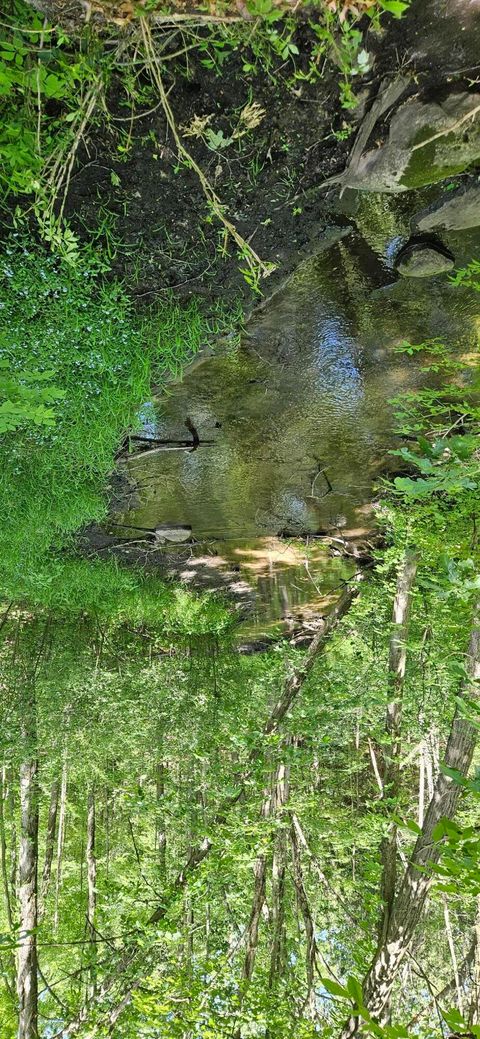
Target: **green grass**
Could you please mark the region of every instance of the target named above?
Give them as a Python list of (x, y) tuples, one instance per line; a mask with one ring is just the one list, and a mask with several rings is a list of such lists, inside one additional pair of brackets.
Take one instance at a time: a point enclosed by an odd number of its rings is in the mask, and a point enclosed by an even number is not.
[[(163, 616), (167, 607), (186, 624), (185, 602), (172, 591), (146, 580), (139, 572), (123, 570), (113, 562), (79, 560), (73, 553), (75, 533), (89, 522), (102, 520), (106, 513), (105, 486), (114, 464), (114, 456), (125, 432), (138, 426), (138, 409), (150, 396), (152, 382), (161, 382), (169, 373), (177, 375), (209, 336), (226, 326), (227, 315), (219, 311), (216, 320), (207, 322), (195, 300), (184, 308), (165, 302), (155, 316), (140, 322), (122, 285), (106, 280), (93, 253), (87, 251), (73, 268), (38, 249), (13, 240), (0, 256), (0, 360), (8, 361), (13, 376), (21, 377), (22, 372), (48, 372), (65, 397), (55, 403), (56, 421), (52, 428), (26, 424), (0, 437), (0, 598), (54, 608), (110, 611), (138, 616), (141, 602), (148, 615)], [(205, 616), (191, 605), (195, 631), (206, 624)], [(212, 606), (214, 627), (221, 621), (219, 611)]]

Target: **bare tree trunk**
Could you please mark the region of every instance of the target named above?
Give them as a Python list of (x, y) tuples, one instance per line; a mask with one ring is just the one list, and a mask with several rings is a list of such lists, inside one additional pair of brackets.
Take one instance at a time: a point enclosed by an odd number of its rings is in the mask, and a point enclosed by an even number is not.
[(97, 881), (96, 842), (96, 823), (95, 790), (93, 785), (88, 792), (87, 816), (86, 860), (87, 866), (87, 927), (90, 940), (90, 979), (88, 987), (88, 999), (95, 995), (96, 985), (96, 932), (95, 928), (96, 918), (97, 896), (96, 885)]
[(164, 807), (165, 789), (165, 767), (161, 745), (160, 744), (156, 772), (156, 796), (157, 806), (156, 829), (156, 844), (158, 855), (158, 864), (161, 881), (165, 881), (166, 875), (166, 827)]
[[(247, 933), (246, 951), (243, 969), (243, 977), (244, 983), (251, 983), (258, 945), (259, 927), (262, 910), (265, 903), (266, 893), (266, 881), (268, 857), (266, 851), (258, 855), (254, 867), (255, 882), (253, 899)], [(288, 798), (289, 788), (289, 772), (284, 763), (280, 763), (272, 779), (271, 786), (265, 797), (262, 809), (262, 818), (267, 820), (278, 814), (284, 806)]]
[(419, 781), (418, 804), (418, 826), (421, 828), (424, 822), (425, 804), (425, 786), (426, 764), (425, 758), (426, 754), (426, 747), (425, 740), (421, 740), (419, 754)]
[(22, 708), (22, 740), (25, 756), (20, 766), (20, 794), (21, 816), (19, 875), (19, 894), (20, 924), (17, 953), (18, 1039), (37, 1039), (38, 1031), (37, 933), (38, 831), (38, 803), (39, 799), (37, 731), (35, 687), (32, 681), (25, 696)]
[(59, 917), (59, 903), (62, 875), (63, 850), (64, 846), (66, 816), (67, 794), (68, 769), (67, 764), (67, 753), (64, 749), (61, 780), (60, 801), (57, 840), (57, 857), (56, 870), (55, 893), (54, 926), (55, 933), (58, 929)]
[(290, 835), (292, 851), (293, 874), (298, 903), (304, 922), (306, 945), (306, 962), (307, 996), (304, 1004), (310, 1017), (315, 1017), (315, 996), (314, 981), (317, 956), (317, 944), (315, 936), (315, 927), (305, 887), (301, 859), (301, 855), (297, 831), (293, 822), (290, 829)]
[(2, 880), (4, 892), (6, 914), (10, 930), (13, 930), (12, 900), (8, 875), (7, 860), (7, 849), (4, 806), (6, 798), (6, 769), (4, 764), (1, 771), (0, 812), (0, 853)]
[[(8, 873), (6, 828), (5, 821), (5, 805), (7, 798), (7, 789), (6, 768), (4, 764), (0, 776), (0, 850), (2, 881), (4, 892), (5, 910), (10, 933), (14, 929), (13, 904), (14, 892), (10, 890), (10, 882)], [(15, 999), (15, 957), (13, 951), (6, 952), (5, 960), (0, 956), (0, 968), (4, 976), (5, 985), (13, 1002)]]
[[(257, 856), (254, 866), (254, 891), (249, 920), (247, 927), (246, 950), (242, 972), (242, 988), (240, 1000), (240, 1006), (252, 979), (258, 946), (260, 921), (262, 912), (266, 902), (266, 882), (269, 853), (265, 849)], [(287, 801), (289, 792), (289, 772), (282, 761), (271, 778), (270, 785), (265, 794), (261, 814), (264, 820), (270, 819), (280, 811)], [(240, 1039), (240, 1027), (235, 1027), (233, 1034), (235, 1039)]]
[(194, 915), (190, 893), (187, 888), (184, 893), (184, 913), (183, 911), (185, 940), (184, 945), (184, 961), (186, 972), (191, 975), (193, 969), (194, 947), (194, 940), (193, 936), (194, 924)]
[[(389, 697), (387, 705), (385, 726), (387, 745), (385, 750), (383, 780), (383, 798), (390, 812), (396, 805), (400, 791), (400, 768), (404, 678), (406, 665), (408, 626), (412, 594), (418, 563), (418, 552), (410, 550), (406, 552), (398, 574), (396, 591), (393, 610), (393, 624), (389, 649), (388, 674)], [(387, 932), (395, 895), (397, 867), (397, 826), (392, 822), (381, 846), (382, 868), (381, 892), (383, 907), (379, 928), (379, 936), (382, 941)]]
[(46, 901), (50, 884), (55, 841), (58, 810), (60, 789), (60, 780), (55, 778), (51, 787), (49, 809), (46, 834), (45, 847), (45, 857), (42, 875), (41, 896), (41, 906), (39, 912), (39, 921), (43, 919)]
[(273, 933), (268, 984), (270, 989), (274, 986), (281, 973), (284, 952), (285, 938), (285, 908), (284, 904), (285, 892), (286, 852), (286, 835), (283, 829), (278, 834), (273, 854), (272, 871), (272, 917)]
[(254, 885), (254, 893), (250, 916), (247, 931), (247, 946), (242, 975), (244, 982), (249, 983), (252, 977), (256, 956), (258, 944), (260, 917), (265, 902), (266, 892), (266, 884), (267, 856), (264, 854), (257, 857), (254, 867), (255, 884)]
[[(390, 915), (388, 930), (383, 940), (379, 942), (375, 956), (364, 982), (364, 1002), (373, 1017), (382, 1024), (388, 1016), (389, 1004), (393, 985), (421, 918), (432, 880), (432, 874), (427, 867), (439, 860), (440, 847), (433, 839), (433, 831), (442, 818), (453, 819), (461, 792), (461, 786), (443, 770), (437, 775), (432, 798), (426, 812), (422, 831), (417, 840)], [(477, 738), (477, 728), (462, 715), (461, 709), (457, 708), (453, 720), (445, 754), (445, 766), (466, 777), (471, 764)], [(480, 662), (480, 603), (475, 612), (467, 657), (467, 676), (459, 692), (459, 698), (479, 698)], [(345, 1025), (341, 1033), (342, 1039), (347, 1039), (359, 1033), (359, 1018), (351, 1018)]]
[(460, 982), (459, 970), (454, 941), (448, 904), (447, 898), (444, 894), (442, 898), (446, 936), (451, 959), (457, 999), (457, 1005), (460, 1012), (463, 1010), (463, 995)]
[(16, 818), (15, 792), (14, 781), (14, 772), (13, 768), (8, 768), (8, 802), (10, 821), (10, 848), (9, 863), (10, 885), (12, 904), (16, 901), (17, 897), (18, 848)]
[(476, 1025), (480, 1024), (480, 895), (477, 898), (477, 910), (474, 928), (474, 946), (473, 969), (473, 981), (470, 1002), (469, 1023)]

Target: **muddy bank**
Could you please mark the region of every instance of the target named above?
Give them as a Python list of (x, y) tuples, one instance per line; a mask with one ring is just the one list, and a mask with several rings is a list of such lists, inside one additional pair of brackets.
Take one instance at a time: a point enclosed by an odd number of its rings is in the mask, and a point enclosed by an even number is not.
[(366, 528), (357, 531), (353, 538), (291, 538), (265, 537), (200, 541), (194, 538), (186, 545), (156, 545), (146, 531), (142, 539), (137, 531), (117, 527), (114, 523), (89, 531), (82, 547), (88, 555), (116, 557), (123, 566), (141, 566), (145, 573), (161, 573), (164, 578), (201, 591), (213, 591), (225, 597), (237, 618), (238, 641), (248, 643), (285, 637), (296, 640), (313, 636), (348, 581), (352, 578), (358, 568), (370, 564), (374, 538), (367, 539)]
[[(190, 50), (187, 61), (178, 59), (166, 66), (165, 83), (177, 126), (182, 132), (199, 119), (209, 118), (208, 126), (223, 143), (230, 137), (244, 106), (253, 102), (265, 112), (258, 126), (239, 140), (213, 150), (202, 140), (192, 136), (181, 138), (209, 180), (239, 232), (265, 262), (278, 266), (261, 287), (268, 296), (305, 257), (315, 252), (326, 229), (343, 221), (338, 209), (338, 187), (325, 191), (321, 185), (342, 172), (347, 164), (362, 119), (390, 79), (400, 71), (405, 81), (400, 100), (437, 98), (459, 91), (474, 92), (475, 36), (479, 19), (470, 8), (440, 0), (414, 0), (410, 12), (400, 21), (386, 17), (381, 37), (370, 32), (368, 19), (362, 24), (372, 69), (352, 81), (360, 103), (353, 112), (341, 107), (339, 93), (340, 72), (333, 62), (322, 60), (322, 75), (311, 82), (293, 76), (295, 72), (306, 77), (312, 69), (317, 36), (303, 14), (292, 38), (300, 53), (293, 61), (255, 55), (253, 47), (236, 46), (216, 68), (207, 68), (211, 54), (200, 48)], [(230, 302), (240, 296), (251, 306), (252, 295), (239, 268), (245, 265), (230, 244), (226, 255), (222, 227), (212, 215), (197, 176), (180, 162), (161, 107), (152, 98), (132, 110), (120, 87), (114, 81), (107, 102), (109, 117), (91, 133), (71, 184), (67, 212), (79, 232), (98, 229), (99, 216), (109, 227), (114, 272), (125, 279), (138, 303), (152, 304), (171, 289), (178, 295), (204, 297), (208, 306), (220, 298)], [(366, 144), (374, 148), (387, 133), (391, 110), (378, 119)], [(164, 54), (178, 50), (177, 35)]]
[[(277, 62), (270, 72), (244, 73), (244, 66), (257, 61), (251, 49), (234, 51), (217, 71), (204, 67), (205, 54), (191, 52), (186, 75), (183, 65), (168, 76), (169, 98), (178, 128), (190, 128), (194, 120), (210, 117), (210, 128), (227, 140), (238, 120), (239, 113), (252, 99), (266, 113), (257, 127), (235, 144), (213, 151), (192, 135), (182, 139), (219, 196), (229, 219), (263, 261), (277, 265), (277, 271), (261, 284), (268, 295), (315, 246), (330, 222), (330, 208), (307, 194), (317, 183), (335, 173), (345, 162), (350, 142), (335, 135), (348, 133), (347, 114), (339, 108), (337, 69), (331, 68), (320, 82), (288, 85), (295, 67)], [(98, 201), (114, 218), (118, 251), (113, 261), (114, 273), (126, 279), (134, 298), (147, 306), (173, 289), (176, 296), (205, 298), (207, 307), (220, 298), (229, 302), (241, 296), (249, 306), (254, 298), (239, 268), (246, 266), (230, 241), (225, 252), (222, 225), (212, 215), (197, 175), (178, 161), (175, 146), (161, 110), (144, 117), (136, 110), (129, 150), (121, 161), (118, 156), (119, 130), (124, 129), (124, 98), (113, 85), (108, 102), (111, 118), (109, 125), (92, 135), (71, 188), (67, 211), (78, 233), (98, 227)], [(307, 74), (315, 40), (313, 31), (303, 24), (294, 36), (301, 53), (297, 66)]]

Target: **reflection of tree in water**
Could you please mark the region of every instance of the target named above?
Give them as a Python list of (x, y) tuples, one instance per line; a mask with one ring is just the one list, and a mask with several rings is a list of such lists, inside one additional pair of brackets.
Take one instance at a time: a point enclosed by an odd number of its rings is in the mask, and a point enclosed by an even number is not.
[[(451, 822), (462, 796), (456, 842), (475, 835), (477, 804), (463, 792), (475, 745), (476, 723), (458, 712), (458, 703), (471, 707), (472, 684), (450, 666), (460, 647), (472, 677), (478, 669), (478, 635), (474, 626), (466, 655), (467, 607), (450, 598), (438, 606), (438, 592), (426, 583), (415, 596), (416, 555), (409, 555), (397, 568), (395, 610), (392, 623), (392, 575), (363, 584), (364, 601), (349, 609), (356, 596), (352, 584), (336, 603), (338, 623), (330, 616), (302, 655), (286, 645), (278, 652), (243, 657), (213, 631), (175, 640), (160, 627), (95, 619), (24, 615), (19, 607), (2, 616), (0, 646), (3, 722), (0, 740), (0, 905), (4, 932), (13, 936), (2, 952), (0, 1015), (5, 1039), (42, 1037), (76, 1033), (79, 1014), (89, 1030), (118, 1016), (121, 1035), (187, 1036), (193, 1025), (200, 1037), (207, 1008), (210, 1034), (229, 1039), (239, 1014), (238, 993), (247, 976), (241, 1019), (260, 1027), (249, 1034), (265, 1034), (264, 1020), (281, 1021), (275, 1037), (357, 1036), (356, 1019), (344, 1024), (353, 1002), (332, 1002), (324, 979), (359, 979), (369, 970), (381, 923), (386, 925), (362, 992), (378, 1018), (386, 1005), (398, 1021), (426, 1019), (425, 1037), (436, 1027), (432, 991), (453, 993), (457, 961), (461, 1003), (478, 1013), (477, 979), (464, 970), (478, 954), (477, 887), (466, 891), (462, 873), (476, 858), (462, 859), (461, 845), (448, 872), (448, 897), (435, 891), (433, 870), (447, 842), (432, 839), (436, 827)], [(409, 820), (419, 818), (414, 837), (406, 826), (399, 833), (387, 799), (392, 790)], [(286, 617), (296, 597), (280, 574), (277, 584)], [(401, 969), (410, 950), (423, 967), (405, 982)], [(387, 875), (385, 849), (399, 844), (393, 873)], [(399, 727), (403, 705), (402, 739), (393, 744), (391, 716)], [(429, 665), (419, 655), (428, 639)], [(50, 892), (38, 883), (50, 872)], [(16, 983), (21, 1014), (11, 996)], [(452, 767), (464, 783), (451, 782)], [(422, 910), (431, 891), (428, 914)]]

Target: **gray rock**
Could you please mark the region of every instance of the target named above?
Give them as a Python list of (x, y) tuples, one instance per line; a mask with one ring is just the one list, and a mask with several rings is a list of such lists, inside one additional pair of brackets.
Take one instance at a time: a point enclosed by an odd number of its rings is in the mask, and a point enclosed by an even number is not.
[(420, 0), (411, 4), (401, 23), (402, 42), (405, 53), (411, 51), (410, 61), (416, 70), (442, 69), (446, 82), (448, 74), (457, 74), (458, 69), (467, 71), (470, 66), (475, 66), (479, 60), (480, 14), (477, 0)]
[(160, 525), (155, 528), (155, 537), (156, 541), (163, 543), (167, 542), (172, 543), (182, 543), (188, 541), (192, 535), (192, 529), (190, 526), (170, 524), (172, 525)]
[(370, 192), (399, 193), (440, 181), (463, 171), (480, 157), (480, 94), (459, 93), (451, 95), (441, 102), (422, 103), (419, 99), (409, 99), (396, 110), (391, 118), (388, 137), (380, 147), (366, 151), (349, 164), (342, 185)]
[(420, 243), (414, 243), (401, 251), (395, 263), (396, 271), (405, 277), (421, 278), (434, 276), (451, 270), (455, 264), (452, 256), (437, 249), (433, 246)]
[(456, 192), (442, 197), (440, 201), (416, 217), (414, 222), (417, 229), (424, 231), (431, 231), (441, 227), (450, 230), (460, 230), (480, 226), (480, 183), (475, 182)]

